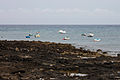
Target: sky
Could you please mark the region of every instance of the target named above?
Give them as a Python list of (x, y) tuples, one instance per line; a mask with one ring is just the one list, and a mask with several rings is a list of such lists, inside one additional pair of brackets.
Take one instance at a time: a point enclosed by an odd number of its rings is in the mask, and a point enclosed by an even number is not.
[(78, 24), (76, 25), (81, 24), (120, 24), (120, 0), (0, 0), (0, 24)]

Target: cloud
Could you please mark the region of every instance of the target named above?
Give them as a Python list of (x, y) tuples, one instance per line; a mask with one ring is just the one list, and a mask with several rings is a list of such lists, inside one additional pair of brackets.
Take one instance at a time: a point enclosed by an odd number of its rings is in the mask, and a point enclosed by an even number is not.
[(91, 14), (91, 16), (95, 16), (104, 17), (116, 16), (120, 16), (120, 15), (113, 11), (106, 9), (96, 8), (98, 9), (93, 10)]
[(79, 23), (80, 22), (84, 23), (89, 22), (93, 22), (91, 23), (98, 22), (119, 22), (120, 20), (120, 14), (119, 12), (115, 12), (111, 10), (106, 9), (98, 8), (91, 10), (76, 8), (61, 8), (57, 9), (49, 8), (42, 9), (38, 8), (28, 9), (23, 8), (19, 8), (17, 9), (1, 10), (0, 11), (0, 22), (13, 22), (11, 23), (17, 22), (15, 23), (20, 22), (29, 22), (27, 23), (38, 22), (39, 24), (39, 21), (43, 23), (49, 22), (47, 23), (54, 22), (52, 23), (57, 22), (61, 22), (63, 23), (70, 22), (70, 23), (75, 22), (73, 23), (77, 22)]
[(109, 16), (120, 16), (119, 13), (117, 13), (113, 11), (111, 11), (107, 9), (102, 9), (98, 8), (93, 10), (85, 10), (77, 8), (71, 8), (73, 9), (68, 8), (56, 9), (47, 8), (43, 9), (36, 8), (32, 9), (27, 9), (20, 8), (16, 9), (4, 10), (0, 10), (0, 17), (2, 17), (2, 16), (7, 18), (8, 17), (35, 17), (46, 16), (47, 13), (47, 16), (54, 16), (52, 15), (61, 16), (72, 16), (70, 17), (78, 16), (79, 18), (79, 16), (83, 17), (90, 16), (88, 17), (92, 16), (90, 17), (97, 16), (99, 17), (103, 16), (103, 17), (107, 16), (111, 17)]

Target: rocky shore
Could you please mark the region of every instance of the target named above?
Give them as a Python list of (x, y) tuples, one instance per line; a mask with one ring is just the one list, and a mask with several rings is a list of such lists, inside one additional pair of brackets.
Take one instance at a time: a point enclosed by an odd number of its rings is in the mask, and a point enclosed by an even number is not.
[(78, 49), (73, 46), (70, 44), (52, 43), (48, 42), (34, 41), (0, 41), (0, 80), (120, 80), (120, 57), (112, 57), (107, 55), (106, 52), (102, 52), (101, 50), (97, 50), (96, 52), (93, 52), (89, 50), (85, 50), (82, 48)]

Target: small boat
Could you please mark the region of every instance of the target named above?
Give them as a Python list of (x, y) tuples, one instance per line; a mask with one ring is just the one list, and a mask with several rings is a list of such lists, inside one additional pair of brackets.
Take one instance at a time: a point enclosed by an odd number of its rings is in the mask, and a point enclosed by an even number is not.
[(40, 37), (40, 35), (38, 34), (36, 34), (35, 37), (36, 38)]
[(64, 37), (63, 40), (69, 40), (71, 38), (67, 37)]
[(80, 35), (82, 36), (86, 36), (88, 34), (84, 33), (82, 34)]
[(30, 36), (26, 36), (26, 38), (30, 38)]
[(93, 40), (96, 42), (98, 42), (102, 40), (98, 38), (97, 38)]
[(66, 31), (62, 30), (57, 31), (61, 34), (66, 34)]
[(93, 37), (95, 35), (93, 33), (89, 33), (88, 36), (89, 37)]
[(29, 36), (33, 36), (33, 34), (29, 33)]

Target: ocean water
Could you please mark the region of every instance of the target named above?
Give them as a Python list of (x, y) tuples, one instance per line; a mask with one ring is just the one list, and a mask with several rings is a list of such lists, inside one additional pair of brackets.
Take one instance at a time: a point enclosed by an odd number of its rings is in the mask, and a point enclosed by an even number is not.
[[(0, 25), (0, 40), (26, 40), (45, 41), (61, 43), (69, 43), (77, 47), (84, 47), (84, 48), (93, 50), (102, 49), (104, 51), (110, 51), (119, 52), (120, 50), (120, 25)], [(35, 36), (36, 32), (40, 32), (40, 38), (36, 38), (33, 36), (32, 35), (29, 39), (24, 36), (28, 35), (30, 33), (34, 34)], [(94, 37), (89, 37), (81, 36), (82, 33), (89, 33), (91, 32), (95, 34)], [(59, 34), (58, 31), (61, 30), (61, 29), (66, 31), (68, 33), (64, 34)], [(92, 41), (96, 38), (100, 38), (101, 40), (100, 42), (96, 42)], [(62, 39), (66, 36), (69, 36), (70, 38), (70, 40), (64, 40)]]

